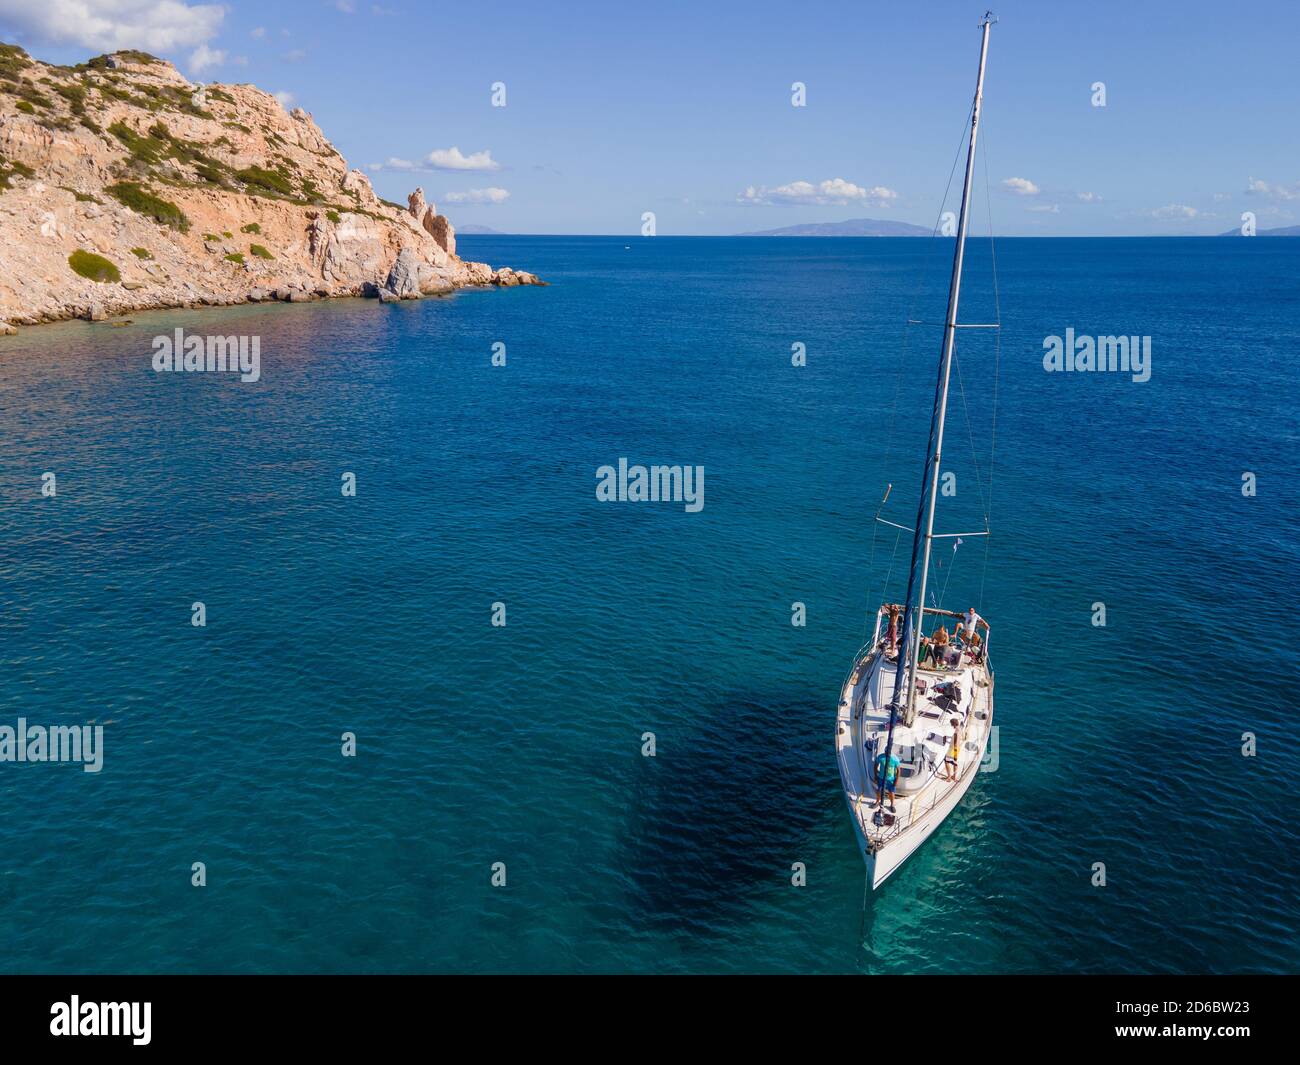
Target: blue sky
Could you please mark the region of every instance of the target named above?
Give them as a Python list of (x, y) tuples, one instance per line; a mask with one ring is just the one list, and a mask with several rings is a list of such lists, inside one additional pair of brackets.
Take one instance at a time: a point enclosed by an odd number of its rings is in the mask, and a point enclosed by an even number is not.
[[(973, 89), (980, 3), (662, 3), (650, 5), (514, 2), (439, 4), (337, 0), (208, 4), (148, 0), (0, 0), (0, 39), (19, 42), (39, 58), (66, 63), (118, 47), (140, 47), (170, 59), (197, 81), (252, 82), (306, 108), (352, 164), (368, 170), (380, 196), (400, 201), (417, 184), (459, 225), (473, 222), (510, 232), (636, 234), (644, 211), (655, 212), (658, 234), (720, 234), (863, 216), (933, 224)], [(1300, 76), (1296, 69), (1300, 3), (1153, 3), (999, 3), (990, 52), (982, 142), (987, 148), (988, 194), (996, 231), (1016, 235), (1199, 234), (1232, 230), (1252, 210), (1260, 228), (1300, 223)], [(806, 84), (806, 107), (790, 105), (794, 82)], [(491, 106), (495, 82), (505, 83), (506, 107)], [(1093, 106), (1093, 83), (1105, 83), (1106, 107)]]

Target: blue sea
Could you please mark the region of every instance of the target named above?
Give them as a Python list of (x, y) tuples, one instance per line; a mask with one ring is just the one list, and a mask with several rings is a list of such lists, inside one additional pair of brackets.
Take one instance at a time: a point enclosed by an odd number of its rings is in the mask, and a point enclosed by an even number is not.
[[(993, 535), (939, 548), (931, 588), (946, 609), (976, 605), (991, 624), (999, 750), (957, 811), (890, 882), (870, 893), (841, 796), (832, 740), (837, 692), (881, 598), (901, 599), (907, 545), (872, 520), (888, 483), (886, 518), (910, 527), (915, 517), (952, 242), (932, 239), (464, 237), (463, 255), (540, 273), (550, 287), (481, 291), (393, 306), (363, 300), (137, 314), (125, 328), (76, 321), (0, 337), (0, 725), (101, 724), (104, 765), (0, 763), (0, 970), (11, 972), (1081, 973), (1295, 971), (1300, 944), (1300, 788), (1296, 766), (1300, 455), (1296, 394), (1300, 317), (1300, 242), (1281, 239), (1010, 239), (990, 244), (971, 240), (961, 319), (1003, 326), (959, 335), (937, 528)], [(262, 378), (152, 371), (152, 340), (175, 331), (259, 336)], [(619, 461), (702, 466), (705, 505), (598, 501), (596, 469)], [(1044, 371), (1044, 338), (1065, 333), (1151, 337), (1151, 375)]]

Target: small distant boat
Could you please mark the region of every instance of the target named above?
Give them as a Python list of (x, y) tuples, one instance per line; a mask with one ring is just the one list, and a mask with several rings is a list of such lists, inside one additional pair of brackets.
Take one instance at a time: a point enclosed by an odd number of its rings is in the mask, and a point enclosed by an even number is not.
[[(888, 487), (875, 520), (913, 535), (905, 603), (882, 605), (877, 611), (872, 639), (857, 652), (841, 692), (836, 725), (836, 747), (844, 795), (873, 889), (881, 885), (928, 838), (961, 801), (979, 772), (992, 729), (994, 677), (988, 659), (990, 628), (973, 610), (965, 614), (925, 606), (933, 540), (988, 535), (988, 531), (934, 534), (940, 464), (957, 321), (957, 315), (989, 33), (995, 19), (987, 12), (981, 23), (982, 37), (962, 196), (929, 438), (915, 526), (910, 528), (882, 519)], [(934, 634), (926, 635), (927, 622), (936, 622)], [(947, 636), (947, 622), (954, 622), (954, 636)]]

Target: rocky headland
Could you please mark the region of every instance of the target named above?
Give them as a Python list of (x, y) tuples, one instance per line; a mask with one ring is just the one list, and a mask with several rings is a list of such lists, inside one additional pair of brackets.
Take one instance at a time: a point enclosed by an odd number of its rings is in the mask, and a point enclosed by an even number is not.
[(439, 294), (470, 286), (543, 284), (533, 274), (459, 259), (453, 226), (417, 188), (404, 206), (380, 200), (363, 172), (351, 168), (303, 109), (286, 110), (275, 97), (250, 85), (195, 85), (165, 61), (139, 52), (119, 52), (66, 68), (33, 60), (18, 46), (0, 44), (0, 333), (21, 325), (78, 317), (96, 320), (144, 309), (363, 295), (392, 301)]

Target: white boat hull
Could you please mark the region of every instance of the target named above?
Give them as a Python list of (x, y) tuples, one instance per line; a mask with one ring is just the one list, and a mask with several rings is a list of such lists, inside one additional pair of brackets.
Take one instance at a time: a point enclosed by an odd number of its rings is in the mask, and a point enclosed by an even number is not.
[[(877, 790), (870, 765), (887, 726), (894, 665), (871, 654), (859, 659), (844, 688), (837, 721), (837, 751), (845, 799), (873, 889), (879, 886), (919, 849), (963, 799), (981, 769), (992, 731), (992, 675), (983, 663), (971, 663), (954, 673), (929, 673), (930, 686), (949, 678), (965, 685), (960, 711), (925, 705), (911, 730), (898, 726), (896, 742), (915, 745), (917, 771), (908, 778), (908, 766), (904, 766), (894, 813), (876, 810)], [(934, 742), (934, 731), (949, 729), (953, 716), (959, 717), (961, 739), (957, 781), (943, 780), (946, 742)]]

